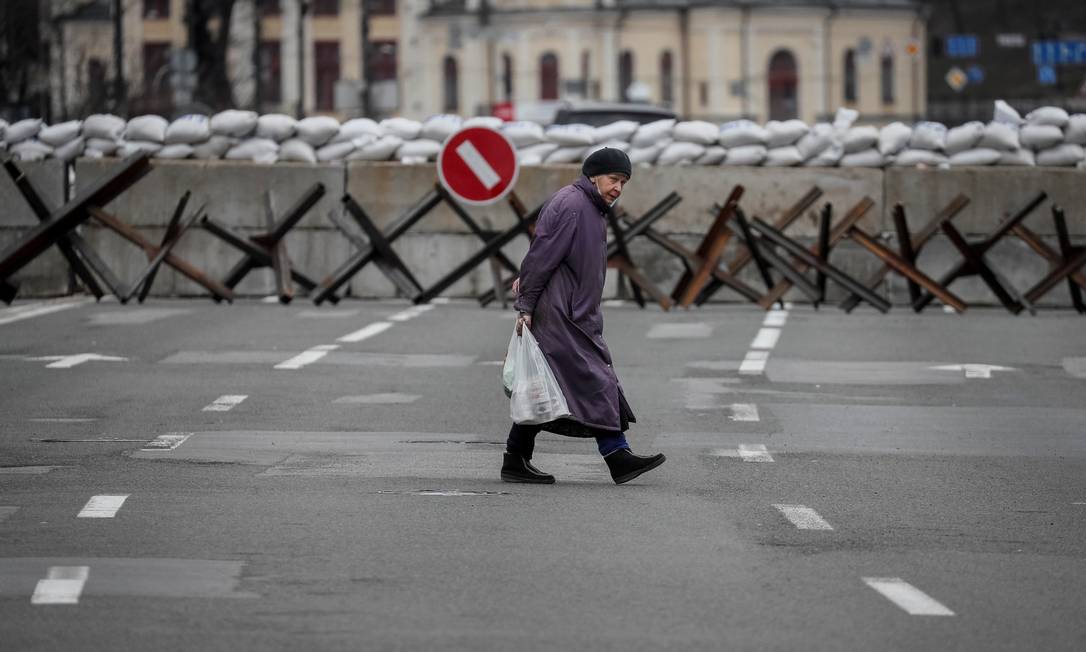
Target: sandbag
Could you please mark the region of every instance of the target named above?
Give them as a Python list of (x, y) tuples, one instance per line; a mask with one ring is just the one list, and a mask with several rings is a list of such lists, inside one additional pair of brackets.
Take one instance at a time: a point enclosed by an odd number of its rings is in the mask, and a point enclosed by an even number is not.
[(982, 136), (977, 145), (979, 147), (999, 150), (1002, 151), (1013, 151), (1018, 150), (1020, 146), (1019, 131), (1018, 127), (1010, 124), (993, 121), (986, 125)]
[(893, 155), (894, 159), (892, 165), (896, 167), (908, 167), (921, 166), (936, 167), (947, 163), (947, 157), (941, 153), (930, 150), (910, 149), (905, 149)]
[(767, 144), (770, 149), (779, 148), (796, 144), (802, 137), (808, 133), (810, 129), (803, 121), (796, 119), (782, 121), (769, 121), (765, 126), (768, 136)]
[(516, 148), (522, 148), (544, 142), (546, 139), (542, 126), (536, 123), (524, 121), (507, 122), (500, 131), (511, 141)]
[(89, 159), (100, 159), (104, 158), (104, 154), (101, 151), (89, 149), (85, 149), (81, 156), (82, 158)]
[(595, 129), (589, 125), (579, 124), (567, 124), (565, 125), (552, 125), (545, 130), (545, 135), (548, 141), (556, 143), (562, 148), (581, 147), (586, 147), (595, 143)]
[(840, 167), (855, 168), (879, 168), (886, 164), (885, 157), (876, 149), (874, 147), (860, 152), (847, 153), (843, 156), (838, 163)]
[(817, 155), (831, 146), (835, 141), (835, 133), (833, 127), (827, 123), (820, 123), (811, 128), (808, 132), (797, 141), (795, 145), (803, 159), (807, 160)]
[(160, 144), (164, 142), (166, 133), (169, 123), (166, 119), (156, 115), (145, 115), (131, 118), (126, 125), (124, 140), (129, 141), (136, 141), (151, 142)]
[(859, 113), (857, 110), (841, 107), (837, 111), (833, 123), (833, 128), (839, 132), (848, 131), (859, 117)]
[(805, 160), (799, 151), (797, 147), (793, 145), (769, 149), (763, 165), (767, 167), (786, 167), (797, 166)]
[(344, 160), (349, 154), (356, 150), (358, 146), (355, 142), (367, 143), (374, 138), (371, 136), (366, 138), (360, 138), (355, 141), (348, 141), (336, 143), (330, 143), (316, 150), (316, 157), (320, 162), (340, 161)]
[(1039, 166), (1058, 166), (1063, 167), (1070, 166), (1074, 166), (1086, 158), (1083, 146), (1076, 144), (1069, 144), (1065, 143), (1054, 147), (1037, 152), (1036, 157), (1036, 164)]
[(597, 143), (609, 141), (614, 141), (629, 142), (638, 129), (640, 124), (635, 121), (629, 120), (619, 120), (606, 125), (600, 126), (595, 128), (595, 139)]
[(604, 148), (618, 149), (624, 152), (628, 152), (630, 148), (630, 144), (625, 142), (615, 141), (609, 141), (605, 143), (600, 143), (586, 148), (582, 156), (582, 161), (586, 160), (591, 154)]
[(640, 125), (637, 130), (630, 139), (631, 144), (633, 148), (648, 148), (659, 142), (672, 139), (671, 133), (677, 121), (674, 119), (663, 119)]
[(537, 166), (543, 164), (544, 158), (537, 153), (526, 153), (523, 155), (518, 151), (517, 155), (518, 165), (522, 166)]
[(1017, 127), (1021, 126), (1025, 122), (1017, 111), (1003, 100), (998, 100), (994, 101), (993, 121), (999, 123)]
[(403, 139), (395, 135), (387, 134), (368, 144), (358, 148), (347, 157), (348, 160), (381, 161), (388, 161), (404, 143)]
[(126, 125), (126, 121), (118, 116), (107, 114), (93, 114), (85, 119), (82, 126), (82, 134), (88, 141), (95, 139), (116, 141), (122, 138)]
[(899, 121), (888, 124), (879, 131), (878, 143), (877, 147), (880, 153), (885, 156), (895, 155), (906, 149), (912, 134), (912, 128)]
[(210, 121), (205, 115), (191, 114), (174, 120), (167, 128), (164, 141), (167, 145), (180, 144), (187, 144), (191, 145), (206, 142), (211, 136)]
[(281, 143), (278, 154), (280, 161), (311, 163), (317, 163), (316, 153), (313, 147), (301, 139), (291, 138)]
[(525, 164), (525, 161), (530, 161), (535, 160), (535, 164), (541, 164), (545, 158), (560, 147), (557, 143), (544, 142), (529, 146), (516, 151), (518, 162)]
[[(946, 135), (945, 146), (944, 148), (946, 153), (953, 158), (954, 155), (978, 147), (978, 143), (984, 135), (985, 131), (985, 126), (982, 122), (974, 121), (949, 129)], [(951, 160), (951, 165), (954, 165), (953, 160)]]
[[(705, 121), (696, 120), (692, 121), (682, 121), (674, 125), (671, 137), (676, 141), (700, 144), (704, 146), (716, 143), (719, 136), (720, 129), (717, 125)], [(660, 155), (663, 157), (664, 153)]]
[(257, 123), (255, 137), (265, 139), (269, 139), (281, 143), (292, 138), (296, 130), (297, 120), (291, 116), (283, 114), (267, 114), (259, 116)]
[(70, 163), (80, 156), (85, 150), (85, 139), (80, 136), (56, 148), (53, 153), (53, 157), (66, 163)]
[(1004, 166), (1036, 166), (1036, 160), (1035, 155), (1032, 150), (1022, 148), (1012, 151), (1005, 151), (1001, 152), (1001, 157), (997, 165)]
[(247, 138), (255, 132), (258, 122), (259, 115), (253, 111), (229, 109), (213, 115), (210, 120), (210, 129), (213, 134), (237, 138)]
[(967, 166), (985, 166), (994, 165), (998, 163), (1002, 156), (1001, 152), (994, 149), (980, 148), (976, 148), (959, 152), (949, 157), (949, 164), (954, 167)]
[(179, 143), (165, 146), (154, 154), (154, 158), (163, 159), (169, 159), (176, 160), (189, 158), (193, 154), (194, 148), (189, 144)]
[(131, 140), (124, 140), (117, 152), (117, 156), (121, 158), (126, 158), (139, 153), (145, 153), (153, 155), (159, 151), (164, 146), (159, 142)]
[(718, 165), (722, 163), (726, 157), (727, 151), (725, 148), (719, 145), (711, 145), (705, 149), (705, 153), (692, 162), (697, 165)]
[(1053, 106), (1046, 106), (1034, 110), (1025, 116), (1025, 120), (1027, 124), (1036, 125), (1048, 125), (1061, 128), (1065, 127), (1069, 121), (1069, 116), (1066, 110)]
[(340, 127), (336, 135), (331, 139), (330, 143), (337, 143), (348, 142), (363, 137), (373, 141), (385, 134), (377, 122), (367, 118), (356, 118), (344, 122)]
[(870, 125), (851, 127), (840, 136), (841, 142), (845, 153), (849, 154), (864, 151), (873, 148), (877, 145), (880, 134), (878, 128)]
[(675, 140), (665, 148), (661, 152), (656, 161), (656, 165), (674, 165), (691, 162), (704, 154), (706, 148), (703, 144)]
[[(718, 142), (721, 146), (730, 149), (758, 145), (764, 146), (768, 141), (768, 133), (764, 128), (749, 120), (738, 120), (725, 123), (720, 127)], [(724, 164), (728, 164), (726, 159)]]
[(90, 150), (97, 151), (106, 156), (110, 156), (117, 152), (120, 147), (119, 140), (98, 138), (86, 138), (85, 150)]
[(1058, 127), (1050, 125), (1037, 125), (1027, 124), (1020, 129), (1019, 136), (1021, 145), (1037, 151), (1048, 149), (1060, 144), (1063, 142), (1063, 131)]
[(442, 143), (462, 127), (463, 120), (459, 115), (451, 114), (440, 114), (428, 118), (422, 125), (419, 138), (436, 141)]
[(60, 147), (79, 138), (80, 138), (81, 128), (82, 123), (78, 120), (74, 120), (48, 126), (43, 126), (37, 135), (38, 140), (55, 148)]
[(1064, 143), (1086, 145), (1086, 114), (1075, 114), (1070, 116), (1068, 124), (1065, 130), (1064, 139)]
[(413, 140), (419, 137), (422, 129), (422, 124), (417, 121), (399, 117), (382, 120), (379, 124), (385, 134), (398, 137), (405, 141)]
[(562, 147), (560, 146), (544, 159), (545, 164), (562, 164), (578, 162), (582, 160), (586, 147), (582, 146)]
[(54, 148), (34, 138), (20, 141), (12, 145), (9, 151), (18, 159), (22, 161), (41, 161), (53, 154)]
[(422, 158), (428, 161), (434, 160), (437, 156), (441, 149), (441, 143), (437, 141), (425, 139), (420, 139), (412, 141), (404, 142), (396, 151), (394, 158), (402, 160), (406, 158)]
[(319, 147), (328, 143), (339, 132), (340, 124), (338, 120), (329, 116), (316, 116), (304, 118), (298, 121), (295, 128), (296, 137), (308, 143), (314, 147)]
[(225, 153), (224, 158), (228, 160), (251, 160), (258, 163), (274, 163), (278, 158), (279, 145), (273, 139), (249, 138), (232, 147)]
[(807, 160), (802, 164), (806, 167), (836, 167), (844, 154), (844, 149), (841, 143), (835, 141), (830, 147), (824, 150), (817, 155)]
[(237, 139), (232, 137), (217, 135), (212, 135), (210, 139), (193, 147), (193, 157), (199, 159), (220, 159), (234, 146), (241, 142)]
[(631, 148), (627, 153), (633, 165), (643, 164), (644, 165), (651, 165), (656, 161), (660, 154), (671, 142), (670, 138), (666, 138), (647, 146), (643, 147), (634, 146), (631, 142)]
[(728, 148), (725, 158), (721, 164), (731, 166), (756, 166), (761, 164), (765, 159), (767, 155), (767, 149), (764, 145), (758, 144), (751, 144)]
[(500, 130), (504, 123), (502, 119), (495, 116), (474, 116), (464, 120), (462, 126), (463, 128), (474, 127), (483, 127), (495, 130)]
[(9, 147), (18, 143), (35, 137), (40, 131), (43, 125), (43, 121), (39, 119), (24, 119), (8, 125), (4, 132), (4, 141)]
[(914, 127), (909, 143), (909, 147), (913, 149), (926, 149), (936, 151), (943, 151), (946, 143), (947, 127), (941, 123), (924, 121), (917, 123)]

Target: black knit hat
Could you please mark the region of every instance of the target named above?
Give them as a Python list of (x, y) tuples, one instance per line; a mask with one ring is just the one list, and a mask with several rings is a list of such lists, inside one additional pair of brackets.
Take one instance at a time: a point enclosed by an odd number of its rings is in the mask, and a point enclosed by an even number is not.
[(629, 179), (632, 175), (632, 164), (626, 153), (619, 149), (608, 147), (604, 147), (590, 154), (583, 163), (582, 171), (585, 176), (592, 177), (604, 174), (619, 173), (624, 174)]

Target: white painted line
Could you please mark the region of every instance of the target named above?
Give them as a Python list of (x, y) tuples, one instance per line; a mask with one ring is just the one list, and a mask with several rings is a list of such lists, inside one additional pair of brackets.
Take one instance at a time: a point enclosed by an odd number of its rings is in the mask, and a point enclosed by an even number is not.
[(762, 350), (770, 350), (775, 347), (779, 339), (781, 331), (779, 328), (774, 328), (766, 327), (759, 330), (755, 338), (751, 344), (751, 349)]
[(826, 521), (814, 510), (808, 507), (801, 505), (776, 504), (772, 505), (781, 512), (797, 529), (812, 530), (824, 530), (829, 531), (834, 528)]
[(0, 325), (12, 323), (69, 309), (92, 302), (90, 298), (72, 301), (27, 304), (4, 309), (0, 309)]
[(92, 497), (78, 514), (77, 518), (111, 518), (115, 517), (117, 512), (126, 501), (129, 495), (98, 495)]
[(142, 451), (154, 451), (173, 450), (177, 448), (187, 440), (193, 433), (169, 433), (158, 436), (145, 444)]
[(775, 309), (768, 312), (763, 322), (763, 326), (776, 327), (783, 327), (787, 320), (788, 314), (786, 310)]
[(764, 372), (769, 356), (769, 351), (762, 351), (752, 350), (748, 351), (744, 359), (741, 363), (739, 369), (739, 374), (760, 374)]
[(261, 299), (262, 303), (270, 304), (279, 303), (279, 297), (276, 295), (270, 295)]
[(456, 148), (456, 152), (464, 161), (483, 186), (489, 191), (501, 181), (501, 177), (469, 140), (466, 140)]
[(480, 361), (475, 364), (481, 366), (504, 366), (504, 360), (494, 360), (492, 361)]
[(445, 305), (450, 303), (452, 300), (448, 297), (436, 297), (438, 298), (430, 299), (430, 303), (438, 305)]
[(964, 371), (966, 379), (972, 378), (991, 379), (993, 371), (1017, 371), (1016, 368), (984, 364), (958, 364), (935, 366), (929, 367), (929, 369), (951, 371)]
[(954, 612), (949, 609), (917, 588), (899, 578), (888, 578), (864, 577), (864, 582), (896, 605), (911, 615), (926, 616), (955, 616)]
[(287, 360), (275, 365), (275, 369), (295, 370), (302, 368), (319, 360), (324, 357), (330, 352), (339, 348), (339, 345), (318, 345), (307, 350)]
[(421, 304), (390, 316), (388, 319), (395, 322), (403, 322), (414, 318), (434, 308), (435, 306), (428, 304)]
[(39, 580), (31, 599), (31, 605), (77, 604), (89, 574), (89, 566), (51, 566), (48, 570), (46, 579)]
[(27, 358), (28, 360), (43, 361), (54, 361), (45, 368), (71, 368), (90, 361), (127, 361), (127, 358), (115, 356), (108, 356), (91, 353), (85, 353), (63, 356), (44, 356)]
[(738, 447), (738, 453), (741, 459), (746, 462), (766, 463), (770, 462), (774, 462), (774, 458), (767, 450), (766, 446), (761, 444), (740, 444)]
[(626, 305), (626, 301), (621, 299), (614, 299), (610, 300), (606, 300), (602, 302), (602, 307), (622, 307)]
[(217, 398), (210, 404), (204, 407), (201, 411), (228, 411), (235, 407), (248, 398), (248, 395), (224, 395)]
[(760, 421), (758, 410), (756, 404), (742, 403), (737, 403), (730, 406), (732, 413), (729, 418), (734, 421), (741, 421), (756, 422)]
[(390, 322), (375, 322), (364, 327), (356, 331), (337, 339), (338, 342), (354, 343), (359, 342), (381, 333), (387, 330), (394, 325)]

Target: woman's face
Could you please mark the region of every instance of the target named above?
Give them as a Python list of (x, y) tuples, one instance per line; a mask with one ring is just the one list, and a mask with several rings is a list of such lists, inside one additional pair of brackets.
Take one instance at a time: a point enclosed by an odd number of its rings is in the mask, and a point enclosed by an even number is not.
[(619, 198), (625, 185), (629, 179), (624, 174), (616, 173), (595, 176), (595, 184), (601, 195), (607, 203), (613, 205)]

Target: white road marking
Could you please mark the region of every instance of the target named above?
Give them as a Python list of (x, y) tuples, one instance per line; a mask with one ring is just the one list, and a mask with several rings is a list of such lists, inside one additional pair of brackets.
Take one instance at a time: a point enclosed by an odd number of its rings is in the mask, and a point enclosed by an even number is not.
[(270, 304), (279, 303), (279, 297), (276, 295), (270, 295), (261, 299), (262, 303)]
[(438, 305), (445, 305), (450, 303), (451, 299), (448, 297), (438, 297), (431, 300), (430, 303)]
[(336, 340), (340, 342), (353, 343), (359, 342), (381, 333), (387, 330), (394, 325), (390, 322), (375, 322), (349, 334), (341, 337)]
[(142, 451), (154, 451), (173, 450), (177, 448), (187, 440), (193, 433), (169, 433), (158, 436), (145, 444)]
[(1017, 369), (1010, 367), (1005, 367), (997, 365), (977, 364), (954, 364), (950, 365), (945, 365), (929, 367), (930, 369), (952, 371), (965, 371), (965, 378), (972, 378), (991, 379), (993, 371), (1016, 371)]
[(774, 462), (774, 458), (767, 450), (766, 446), (761, 444), (740, 444), (738, 447), (738, 453), (741, 459), (746, 462), (766, 463), (770, 462)]
[(781, 512), (797, 529), (814, 530), (833, 530), (833, 527), (818, 514), (814, 509), (801, 505), (775, 504), (773, 506)]
[(774, 309), (767, 312), (766, 316), (763, 322), (763, 326), (782, 328), (787, 321), (788, 313), (786, 310)]
[(57, 469), (67, 468), (63, 466), (47, 465), (29, 465), (27, 466), (0, 467), (0, 475), (40, 475), (45, 474)]
[(204, 407), (201, 411), (228, 411), (232, 409), (248, 398), (248, 395), (224, 395), (217, 398), (210, 404)]
[(295, 370), (302, 368), (319, 360), (324, 357), (331, 351), (338, 349), (339, 345), (317, 345), (287, 360), (275, 365), (275, 369)]
[(31, 418), (27, 421), (42, 423), (82, 423), (93, 422), (97, 420), (97, 418), (71, 418), (55, 417), (53, 418)]
[(494, 360), (492, 361), (480, 361), (475, 364), (481, 366), (504, 366), (504, 360)]
[(346, 396), (338, 398), (333, 401), (334, 404), (408, 404), (417, 401), (420, 397), (419, 395), (400, 393), (379, 393), (375, 394), (352, 396)]
[(749, 350), (741, 363), (739, 369), (739, 374), (760, 374), (764, 372), (769, 356), (769, 351)]
[(483, 186), (489, 191), (501, 182), (501, 177), (483, 156), (469, 140), (465, 140), (456, 148), (456, 152), (464, 161)]
[(919, 589), (899, 578), (864, 577), (864, 582), (896, 605), (911, 615), (928, 616), (955, 616), (954, 612)]
[(0, 309), (0, 325), (3, 325), (53, 313), (91, 303), (93, 299), (81, 299), (76, 301), (50, 302), (35, 303)]
[(405, 492), (397, 491), (386, 491), (377, 491), (378, 494), (399, 494), (434, 497), (464, 497), (487, 496), (498, 496), (511, 495), (507, 492), (489, 491), (438, 490), (431, 490), (409, 491)]
[(65, 356), (44, 356), (28, 358), (28, 360), (43, 361), (54, 361), (50, 364), (46, 365), (46, 368), (71, 368), (90, 361), (127, 361), (127, 358), (115, 356), (107, 356), (91, 353), (84, 353)]
[(92, 497), (78, 514), (77, 518), (111, 518), (115, 517), (117, 512), (126, 501), (129, 495), (98, 495)]
[(31, 600), (32, 605), (77, 604), (89, 574), (89, 566), (51, 566), (48, 570), (46, 579), (39, 580)]
[(395, 322), (403, 322), (414, 318), (434, 308), (435, 306), (428, 304), (421, 304), (392, 315), (388, 319)]
[(650, 339), (685, 339), (706, 338), (711, 337), (713, 330), (709, 323), (697, 323), (656, 324), (648, 332), (646, 337)]
[(741, 375), (759, 375), (764, 373), (768, 360), (770, 351), (777, 345), (781, 332), (781, 328), (787, 319), (788, 310), (773, 309), (767, 314), (763, 323), (763, 327), (759, 330), (751, 344), (749, 349), (738, 370)]
[(756, 404), (744, 403), (735, 403), (730, 406), (732, 413), (729, 418), (734, 421), (743, 421), (756, 422), (760, 421), (758, 410)]
[(770, 350), (775, 347), (779, 339), (781, 331), (779, 328), (764, 327), (760, 329), (751, 344), (751, 349), (762, 350)]
[(356, 309), (347, 309), (343, 310), (304, 310), (297, 314), (297, 318), (316, 319), (326, 319), (349, 318), (357, 315), (360, 311)]
[(621, 299), (614, 299), (610, 300), (606, 300), (602, 302), (602, 307), (622, 307), (626, 305), (626, 301)]

